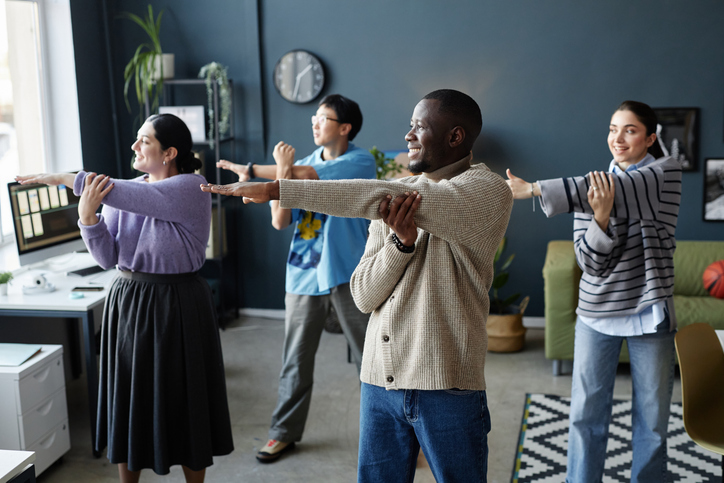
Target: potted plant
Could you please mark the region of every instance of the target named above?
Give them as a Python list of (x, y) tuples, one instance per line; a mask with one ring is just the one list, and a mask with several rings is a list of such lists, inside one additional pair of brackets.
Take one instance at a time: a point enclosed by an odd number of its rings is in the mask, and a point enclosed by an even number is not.
[(514, 352), (522, 349), (526, 330), (522, 324), (522, 318), (529, 300), (527, 295), (518, 306), (512, 305), (521, 297), (519, 292), (504, 298), (498, 293), (507, 283), (509, 276), (507, 271), (516, 255), (512, 254), (504, 261), (500, 261), (507, 246), (507, 238), (503, 237), (497, 249), (494, 258), (494, 274), (491, 288), (490, 309), (487, 322), (488, 344), (488, 350), (495, 352)]
[(377, 179), (386, 179), (402, 172), (403, 166), (399, 164), (392, 158), (386, 157), (384, 153), (373, 146), (373, 148), (369, 150), (375, 159), (376, 165), (376, 171)]
[(12, 272), (8, 271), (4, 272), (0, 272), (0, 295), (7, 295), (7, 285), (9, 281), (13, 278), (13, 276)]
[(200, 70), (198, 76), (200, 78), (204, 78), (207, 91), (207, 108), (209, 123), (208, 137), (211, 149), (213, 149), (215, 141), (214, 126), (214, 90), (213, 86), (214, 82), (218, 85), (219, 103), (218, 134), (220, 138), (229, 132), (232, 103), (232, 91), (228, 77), (227, 68), (221, 64), (216, 62), (212, 62), (203, 66)]
[[(132, 112), (128, 97), (129, 86), (133, 83), (139, 108), (139, 126), (145, 118), (144, 114), (148, 115), (158, 109), (164, 79), (172, 78), (174, 74), (174, 54), (164, 54), (161, 47), (160, 38), (161, 19), (163, 14), (163, 10), (159, 13), (158, 17), (154, 18), (153, 8), (149, 3), (147, 16), (142, 18), (132, 13), (125, 12), (119, 15), (123, 18), (131, 20), (141, 27), (148, 35), (150, 42), (143, 43), (137, 47), (135, 53), (124, 69), (124, 96), (128, 111)], [(147, 102), (150, 106), (150, 112), (144, 112)]]

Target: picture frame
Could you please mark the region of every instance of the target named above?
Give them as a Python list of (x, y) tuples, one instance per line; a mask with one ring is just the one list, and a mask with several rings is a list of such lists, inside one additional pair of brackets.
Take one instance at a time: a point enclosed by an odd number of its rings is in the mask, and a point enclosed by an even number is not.
[(724, 221), (724, 157), (719, 158), (708, 158), (705, 160), (704, 175), (704, 184), (703, 217), (704, 221), (720, 222)]
[(697, 171), (699, 136), (699, 108), (693, 107), (681, 107), (679, 108), (653, 108), (658, 118), (657, 135), (657, 141), (666, 155), (671, 156), (679, 160), (683, 171)]

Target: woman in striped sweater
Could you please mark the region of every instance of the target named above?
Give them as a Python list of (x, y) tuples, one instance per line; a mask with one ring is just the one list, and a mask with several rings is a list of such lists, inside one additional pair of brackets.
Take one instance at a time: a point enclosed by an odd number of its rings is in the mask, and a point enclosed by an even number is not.
[(633, 387), (632, 415), (633, 444), (632, 482), (666, 481), (666, 437), (674, 374), (674, 339), (676, 320), (673, 303), (675, 234), (681, 194), (681, 167), (675, 159), (663, 156), (656, 134), (657, 116), (647, 104), (626, 100), (612, 115), (607, 143), (613, 156), (607, 173), (595, 171), (585, 176), (547, 180), (529, 183), (508, 172), (508, 183), (516, 200), (539, 195), (542, 208), (548, 217), (561, 213), (574, 212), (574, 243), (577, 262), (584, 272), (580, 281), (575, 340), (568, 451), (568, 482), (601, 482), (603, 473), (616, 370), (622, 343), (626, 340), (629, 352)]

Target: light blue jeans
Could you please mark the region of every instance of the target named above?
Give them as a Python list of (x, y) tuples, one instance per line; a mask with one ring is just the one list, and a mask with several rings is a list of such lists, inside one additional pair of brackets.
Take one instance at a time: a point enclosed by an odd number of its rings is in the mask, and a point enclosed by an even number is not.
[(437, 482), (453, 482), (470, 483), (487, 481), (487, 469), (488, 451), (487, 437), (491, 426), (485, 391), (467, 390), (387, 390), (381, 387), (363, 383), (361, 389), (360, 418), (360, 437), (358, 471), (358, 483), (413, 483), (418, 453), (421, 447)]
[(597, 483), (602, 481), (611, 413), (615, 378), (622, 341), (626, 340), (629, 352), (633, 391), (632, 403), (633, 461), (631, 471), (631, 482), (642, 483), (667, 481), (667, 462), (666, 441), (674, 374), (674, 341), (675, 331), (629, 337), (606, 336), (579, 321), (576, 323), (568, 450), (568, 462), (567, 483)]

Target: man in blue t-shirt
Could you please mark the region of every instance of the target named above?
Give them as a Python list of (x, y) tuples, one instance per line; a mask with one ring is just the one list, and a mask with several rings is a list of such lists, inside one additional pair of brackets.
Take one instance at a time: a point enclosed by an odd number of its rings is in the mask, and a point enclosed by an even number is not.
[[(258, 461), (266, 463), (276, 461), (282, 453), (294, 447), (294, 443), (301, 440), (311, 400), (315, 356), (330, 306), (334, 307), (359, 372), (365, 333), (369, 316), (358, 311), (350, 292), (349, 281), (364, 252), (368, 230), (368, 220), (356, 218), (342, 218), (296, 209), (280, 209), (278, 201), (271, 201), (272, 224), (278, 231), (293, 224), (295, 230), (286, 266), (285, 336), (277, 406), (273, 413), (268, 442), (257, 455)], [(350, 143), (362, 126), (362, 114), (357, 103), (340, 95), (328, 95), (320, 102), (316, 113), (312, 118), (314, 142), (319, 148), (302, 160), (294, 162), (295, 148), (283, 142), (277, 144), (272, 152), (277, 165), (240, 165), (222, 161), (217, 166), (234, 171), (243, 182), (255, 176), (270, 179), (311, 179), (330, 180), (363, 178), (376, 179), (376, 162), (369, 152)]]

